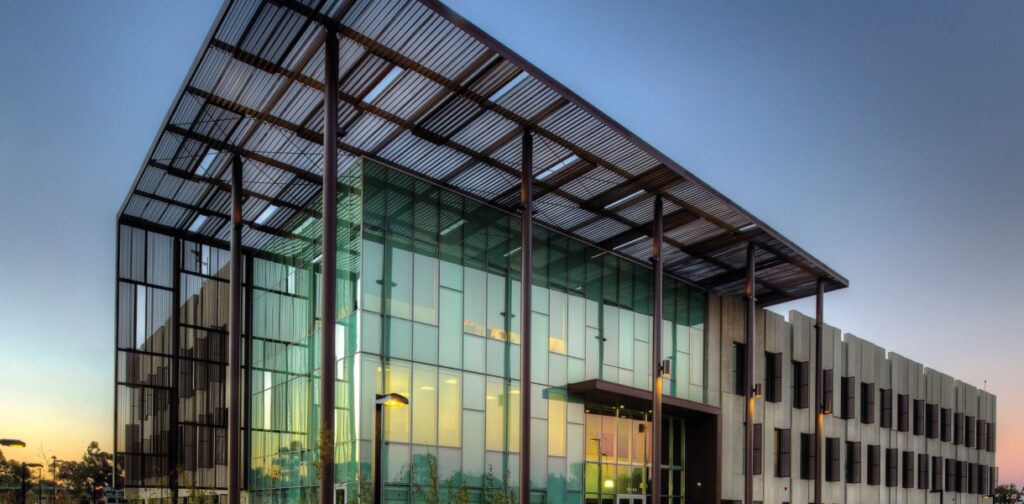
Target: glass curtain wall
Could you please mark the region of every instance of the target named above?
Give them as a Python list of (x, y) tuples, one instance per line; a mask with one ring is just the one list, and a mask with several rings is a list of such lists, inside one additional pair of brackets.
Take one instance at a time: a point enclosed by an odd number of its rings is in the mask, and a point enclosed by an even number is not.
[[(129, 487), (169, 487), (171, 473), (176, 473), (179, 487), (184, 493), (193, 488), (223, 488), (226, 484), (226, 406), (227, 329), (229, 312), (229, 253), (225, 250), (127, 226), (119, 226), (117, 312), (117, 396), (115, 452), (125, 472), (123, 484)], [(178, 434), (176, 463), (172, 452), (172, 434)], [(243, 352), (246, 345), (243, 333)]]
[[(428, 502), (464, 491), (472, 502), (493, 502), (495, 498), (510, 497), (518, 484), (520, 320), (520, 221), (514, 216), (371, 161), (363, 161), (363, 214), (358, 354), (361, 394), (400, 393), (410, 398), (409, 406), (385, 409), (384, 500), (392, 503)], [(651, 269), (539, 227), (534, 236), (532, 433), (531, 485), (538, 499), (555, 503), (583, 501), (587, 421), (584, 405), (566, 394), (567, 383), (599, 379), (650, 390)], [(669, 395), (704, 402), (704, 292), (668, 278), (665, 283), (664, 357), (673, 361), (673, 374), (664, 387)], [(360, 460), (368, 464), (372, 453), (373, 411), (366, 408), (359, 417)]]
[[(322, 315), (320, 304), (323, 224), (319, 214), (323, 203), (318, 199), (308, 206), (309, 212), (296, 212), (285, 227), (292, 235), (273, 239), (263, 247), (268, 256), (255, 258), (253, 266), (253, 329), (251, 411), (252, 432), (251, 445), (250, 497), (255, 502), (315, 502), (319, 494), (320, 449), (319, 445), (321, 325)], [(360, 174), (358, 164), (339, 175), (337, 232), (336, 377), (336, 450), (332, 455), (337, 462), (335, 480), (347, 481), (356, 460), (355, 427), (352, 417), (354, 406), (354, 359), (357, 325), (355, 293), (357, 289), (361, 203)]]

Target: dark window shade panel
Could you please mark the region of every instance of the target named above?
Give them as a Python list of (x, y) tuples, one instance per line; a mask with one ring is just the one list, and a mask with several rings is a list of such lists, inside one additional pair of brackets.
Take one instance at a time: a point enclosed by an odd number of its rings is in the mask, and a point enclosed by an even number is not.
[(989, 452), (995, 452), (996, 446), (996, 440), (995, 436), (996, 432), (996, 425), (994, 422), (988, 424), (988, 437), (986, 445)]
[(953, 445), (960, 445), (964, 443), (965, 433), (965, 417), (963, 412), (956, 412), (954, 415), (954, 432)]
[(914, 452), (903, 452), (902, 455), (903, 460), (902, 461), (903, 466), (902, 475), (902, 484), (903, 488), (914, 488)]
[(979, 491), (982, 495), (988, 495), (992, 493), (992, 489), (990, 485), (989, 467), (987, 465), (979, 464), (978, 467)]
[(880, 474), (881, 466), (880, 445), (870, 445), (867, 447), (868, 465), (868, 470), (867, 481), (868, 485), (872, 485), (876, 486), (880, 484)]
[(882, 428), (892, 428), (892, 389), (880, 389), (880, 417), (879, 421)]
[(822, 404), (820, 406), (829, 411), (834, 411), (834, 388), (833, 383), (834, 377), (833, 370), (829, 369), (823, 369)]
[(861, 481), (862, 470), (861, 457), (861, 442), (847, 442), (846, 473), (846, 483), (860, 483)]
[(856, 378), (847, 376), (841, 378), (841, 394), (842, 398), (841, 413), (841, 418), (846, 419), (852, 419), (856, 417), (855, 408), (855, 394)]
[(969, 492), (969, 479), (968, 473), (969, 469), (968, 462), (964, 461), (959, 461), (957, 465), (957, 475), (958, 481), (956, 491), (963, 493)]
[(745, 368), (745, 344), (741, 343), (733, 343), (732, 367), (733, 389), (733, 393), (737, 395), (746, 396), (748, 392), (743, 389), (746, 383)]
[(775, 468), (775, 475), (778, 477), (791, 477), (791, 431), (788, 429), (776, 429)]
[(994, 489), (999, 487), (998, 467), (989, 467), (989, 481), (990, 489), (994, 490)]
[(952, 439), (952, 416), (951, 409), (947, 408), (942, 408), (940, 412), (940, 427), (941, 431), (940, 434), (940, 440), (944, 442), (950, 442)]
[(873, 383), (861, 383), (861, 421), (865, 424), (873, 424), (875, 419), (875, 387)]
[(887, 487), (894, 487), (898, 486), (898, 450), (895, 448), (888, 448), (886, 451), (886, 481), (885, 483)]
[(765, 400), (773, 403), (782, 401), (783, 373), (782, 353), (766, 353)]
[(922, 453), (917, 455), (917, 488), (919, 489), (928, 490), (928, 480), (929, 476), (928, 469), (928, 464), (929, 458), (927, 454)]
[(826, 438), (825, 449), (825, 457), (826, 461), (825, 470), (825, 480), (831, 482), (839, 481), (840, 477), (840, 438), (830, 437)]
[(977, 431), (977, 440), (976, 445), (978, 450), (988, 450), (988, 423), (982, 420), (978, 420)]
[(965, 416), (965, 427), (964, 446), (969, 447), (974, 447), (976, 439), (976, 435), (975, 431), (976, 423), (974, 416)]
[(753, 431), (753, 475), (761, 475), (763, 471), (763, 424), (755, 423)]
[(957, 470), (958, 462), (952, 459), (945, 459), (945, 491), (950, 492), (956, 491), (958, 480)]
[(940, 424), (937, 404), (926, 404), (926, 436), (930, 439), (938, 439), (939, 435), (939, 430)]
[(977, 464), (973, 463), (968, 463), (968, 493), (977, 494), (979, 489), (978, 486), (978, 477)]
[(801, 479), (810, 480), (815, 478), (817, 467), (814, 450), (814, 435), (807, 433), (801, 433), (800, 453), (801, 457)]
[(809, 367), (808, 362), (797, 361), (793, 361), (793, 407), (799, 409), (803, 409), (808, 407), (809, 393)]
[(941, 491), (943, 488), (943, 464), (942, 466), (943, 458), (936, 456), (931, 456), (931, 491)]
[(909, 396), (905, 394), (899, 394), (897, 398), (897, 430), (900, 432), (905, 432), (909, 431)]
[(926, 422), (925, 419), (925, 403), (923, 399), (915, 399), (913, 402), (913, 435), (924, 435)]

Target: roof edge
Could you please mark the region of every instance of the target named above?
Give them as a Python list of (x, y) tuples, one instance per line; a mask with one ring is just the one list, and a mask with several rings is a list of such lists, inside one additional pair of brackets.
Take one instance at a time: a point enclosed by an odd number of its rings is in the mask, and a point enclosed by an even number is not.
[(776, 230), (720, 192), (622, 125), (517, 53), (439, 0), (417, 0), (439, 15), (478, 39), (488, 47), (529, 73), (535, 78), (563, 95), (602, 122), (648, 152), (681, 176), (706, 190), (743, 214), (765, 232), (794, 250), (799, 255), (813, 266), (823, 271), (838, 288), (845, 288), (849, 286), (848, 279), (809, 253)]

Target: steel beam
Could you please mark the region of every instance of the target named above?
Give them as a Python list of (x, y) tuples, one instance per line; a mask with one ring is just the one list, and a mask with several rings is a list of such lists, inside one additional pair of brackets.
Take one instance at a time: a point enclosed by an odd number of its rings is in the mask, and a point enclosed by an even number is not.
[(816, 407), (815, 416), (814, 445), (816, 466), (814, 476), (814, 504), (821, 504), (823, 498), (822, 467), (823, 425), (824, 418), (823, 373), (823, 300), (825, 289), (825, 282), (823, 278), (819, 278), (817, 283), (815, 331), (815, 401)]
[(329, 28), (325, 44), (325, 69), (323, 159), (323, 231), (321, 274), (321, 300), (322, 304), (321, 339), (320, 439), (318, 445), (320, 465), (320, 504), (334, 504), (334, 438), (336, 354), (335, 350), (337, 259), (337, 146), (339, 59), (339, 40), (335, 31)]
[(232, 192), (232, 205), (230, 242), (229, 317), (228, 346), (228, 413), (227, 440), (228, 504), (240, 504), (240, 478), (241, 474), (240, 459), (240, 431), (241, 427), (240, 402), (241, 375), (240, 368), (240, 354), (242, 319), (242, 196), (243, 164), (241, 157), (235, 155), (232, 160), (231, 178)]
[(533, 140), (531, 130), (525, 129), (522, 136), (521, 190), (520, 196), (521, 212), (521, 301), (520, 314), (521, 318), (520, 385), (521, 410), (520, 417), (519, 504), (530, 504), (530, 444), (531, 394), (530, 390), (531, 370), (532, 280), (532, 263), (533, 151)]
[(655, 199), (653, 226), (653, 248), (652, 252), (653, 272), (653, 280), (652, 349), (652, 402), (651, 437), (652, 441), (650, 477), (651, 485), (650, 492), (652, 504), (660, 504), (662, 483), (660, 468), (661, 463), (663, 392), (662, 351), (663, 311), (663, 263), (662, 259), (663, 243), (663, 203), (662, 198), (659, 194)]
[(755, 405), (753, 368), (756, 333), (756, 302), (755, 281), (756, 269), (755, 258), (756, 246), (753, 242), (749, 242), (747, 248), (745, 300), (746, 300), (746, 338), (744, 362), (744, 385), (743, 390), (745, 394), (746, 408), (745, 414), (744, 459), (744, 504), (753, 504), (753, 472), (754, 462), (753, 457), (754, 423), (755, 419), (754, 410)]

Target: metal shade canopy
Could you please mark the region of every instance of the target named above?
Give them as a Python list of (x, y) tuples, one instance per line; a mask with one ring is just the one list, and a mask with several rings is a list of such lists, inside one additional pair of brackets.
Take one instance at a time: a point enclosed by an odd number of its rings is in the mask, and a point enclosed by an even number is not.
[(644, 263), (650, 258), (655, 196), (661, 195), (664, 207), (664, 273), (706, 289), (738, 296), (743, 294), (747, 244), (756, 243), (758, 303), (768, 305), (816, 294), (818, 278), (829, 291), (849, 286), (846, 279), (454, 12), (435, 0), (229, 0), (222, 8), (154, 142), (120, 212), (119, 221), (216, 244), (227, 244), (230, 234), (230, 165), (233, 154), (245, 158), (242, 247), (262, 252), (278, 237), (296, 238), (294, 231), (310, 217), (319, 218), (323, 153), (324, 42), (329, 28), (339, 34), (337, 168), (344, 169), (360, 157), (376, 160), (436, 184), (513, 212), (518, 205), (523, 130), (532, 131), (535, 223)]

